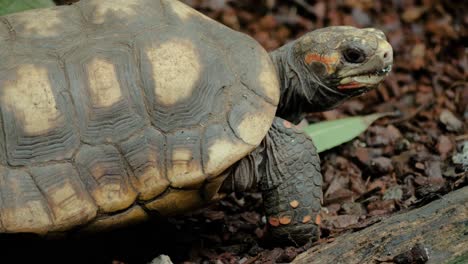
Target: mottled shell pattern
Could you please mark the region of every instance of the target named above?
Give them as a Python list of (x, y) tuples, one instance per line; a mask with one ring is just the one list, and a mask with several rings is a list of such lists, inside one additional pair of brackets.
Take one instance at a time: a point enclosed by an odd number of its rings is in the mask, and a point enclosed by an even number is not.
[(92, 230), (147, 218), (146, 211), (155, 210), (164, 216), (181, 213), (214, 198), (224, 178), (219, 175), (258, 146), (271, 126), (279, 99), (279, 86), (275, 68), (266, 51), (253, 40), (216, 22), (175, 0), (83, 0), (73, 5), (36, 10), (0, 17), (0, 167), (0, 232), (30, 232), (39, 234), (61, 232), (74, 228)]

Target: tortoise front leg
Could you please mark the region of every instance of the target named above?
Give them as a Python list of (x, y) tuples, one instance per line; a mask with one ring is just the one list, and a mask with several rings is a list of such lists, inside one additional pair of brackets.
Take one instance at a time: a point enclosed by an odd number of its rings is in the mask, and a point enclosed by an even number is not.
[(262, 193), (268, 222), (271, 228), (273, 236), (282, 240), (288, 240), (300, 245), (312, 240), (316, 240), (319, 235), (319, 230), (315, 222), (321, 207), (322, 191), (322, 176), (320, 172), (320, 160), (312, 140), (301, 131), (297, 129), (289, 122), (280, 118), (276, 118), (264, 142), (265, 152), (264, 173), (260, 180), (260, 186)]
[(272, 126), (262, 144), (249, 155), (238, 162), (233, 168), (230, 175), (223, 184), (222, 191), (227, 192), (235, 191), (240, 192), (255, 188), (261, 189), (268, 222), (273, 236), (281, 241), (289, 241), (301, 245), (318, 238), (319, 231), (315, 221), (321, 207), (322, 189), (322, 177), (320, 171), (320, 160), (312, 141), (308, 136), (294, 127), (291, 123), (280, 118), (275, 118)]

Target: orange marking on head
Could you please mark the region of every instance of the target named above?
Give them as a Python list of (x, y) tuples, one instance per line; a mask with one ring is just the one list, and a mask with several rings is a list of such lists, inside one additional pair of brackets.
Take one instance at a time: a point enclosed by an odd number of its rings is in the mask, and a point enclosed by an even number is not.
[(279, 222), (284, 225), (290, 224), (292, 220), (291, 216), (287, 215), (283, 215), (285, 216), (281, 216), (279, 219)]
[(286, 120), (285, 121), (284, 119), (283, 124), (286, 128), (292, 128), (293, 126), (294, 125), (290, 122)]
[(280, 222), (278, 218), (273, 216), (270, 216), (268, 221), (270, 225), (276, 227), (280, 225)]
[(322, 55), (315, 53), (308, 53), (305, 57), (305, 61), (307, 64), (311, 64), (313, 62), (319, 62), (325, 64), (328, 73), (330, 74), (334, 72), (334, 65), (338, 62), (339, 58), (338, 54), (336, 53), (331, 54), (333, 55), (328, 56)]
[(305, 223), (303, 224), (310, 222), (312, 218), (310, 215), (307, 215), (303, 217), (302, 223)]
[(293, 208), (297, 208), (299, 206), (299, 202), (296, 200), (294, 200), (290, 202), (290, 206)]
[(319, 215), (317, 215), (315, 220), (315, 224), (320, 225), (321, 223), (321, 216)]

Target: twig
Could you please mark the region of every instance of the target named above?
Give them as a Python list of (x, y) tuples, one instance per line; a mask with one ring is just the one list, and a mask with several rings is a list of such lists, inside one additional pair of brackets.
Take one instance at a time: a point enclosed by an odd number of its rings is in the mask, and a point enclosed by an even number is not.
[(449, 88), (450, 89), (454, 88), (458, 86), (467, 85), (468, 83), (468, 82), (464, 81), (456, 81), (452, 83)]
[(242, 264), (251, 264), (258, 260), (258, 259), (260, 256), (259, 254), (257, 255), (256, 256), (249, 259), (245, 262)]
[(312, 5), (311, 5), (307, 3), (303, 0), (294, 0), (294, 3), (303, 8), (308, 12), (311, 14), (315, 15), (314, 9), (313, 9)]
[(413, 118), (419, 114), (422, 111), (434, 104), (433, 100), (419, 106), (414, 112), (400, 118), (388, 121), (387, 124), (392, 124), (399, 123), (411, 120)]
[(460, 135), (455, 137), (455, 141), (461, 141), (468, 140), (468, 134), (463, 134), (465, 135)]

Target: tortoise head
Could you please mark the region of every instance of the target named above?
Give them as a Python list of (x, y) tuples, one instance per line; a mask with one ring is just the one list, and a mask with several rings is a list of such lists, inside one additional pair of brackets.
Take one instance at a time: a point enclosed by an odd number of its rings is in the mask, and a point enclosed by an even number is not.
[[(289, 87), (282, 87), (282, 95), (288, 98), (282, 98), (282, 104), (290, 104), (292, 98), (294, 106), (300, 104), (303, 112), (321, 111), (335, 107), (347, 98), (359, 95), (376, 87), (391, 70), (393, 62), (393, 53), (391, 45), (387, 42), (383, 31), (371, 28), (362, 29), (346, 26), (338, 26), (319, 29), (306, 34), (297, 40), (272, 53), (273, 58), (278, 65), (277, 56), (282, 56), (281, 63), (284, 71), (280, 73), (281, 82)], [(288, 109), (293, 108), (289, 105)]]

